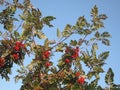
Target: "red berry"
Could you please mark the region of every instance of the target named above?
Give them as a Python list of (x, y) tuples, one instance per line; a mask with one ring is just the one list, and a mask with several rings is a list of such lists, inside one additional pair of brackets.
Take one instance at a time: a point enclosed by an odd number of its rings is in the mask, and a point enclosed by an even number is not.
[(69, 48), (67, 47), (65, 51), (67, 54), (69, 52)]
[(5, 59), (1, 57), (0, 60), (0, 66), (3, 67), (5, 63)]
[(84, 77), (81, 77), (76, 81), (80, 84), (84, 84), (85, 80), (85, 78)]
[(43, 54), (43, 58), (49, 58), (50, 56), (50, 51), (45, 51)]
[(17, 41), (15, 44), (17, 46), (21, 45), (22, 42)]
[(66, 58), (65, 61), (66, 63), (70, 63), (70, 60)]
[(74, 52), (72, 56), (73, 59), (75, 59), (79, 56), (78, 52)]
[(14, 46), (14, 49), (17, 51), (21, 50), (20, 49), (20, 47), (18, 46)]
[(51, 63), (50, 62), (46, 62), (45, 65), (46, 67), (50, 67), (51, 65)]
[(75, 76), (78, 77), (80, 76), (80, 72), (76, 72)]
[(17, 53), (15, 54), (13, 54), (14, 59), (19, 59), (19, 54)]

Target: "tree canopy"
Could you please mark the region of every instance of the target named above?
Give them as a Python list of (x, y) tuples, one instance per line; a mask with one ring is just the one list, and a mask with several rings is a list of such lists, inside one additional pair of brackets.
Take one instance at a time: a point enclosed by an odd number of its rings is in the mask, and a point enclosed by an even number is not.
[[(14, 68), (12, 64), (16, 64), (20, 66), (20, 69), (17, 70), (18, 74), (15, 78), (16, 83), (20, 78), (23, 84), (19, 90), (116, 90), (119, 85), (114, 84), (114, 74), (111, 67), (106, 74), (105, 79), (105, 83), (108, 85), (107, 88), (103, 88), (101, 85), (97, 85), (100, 78), (100, 73), (104, 73), (104, 69), (105, 61), (109, 55), (109, 51), (98, 52), (101, 44), (108, 46), (110, 45), (109, 37), (110, 39), (111, 35), (106, 31), (100, 31), (104, 26), (104, 21), (107, 17), (106, 14), (100, 14), (97, 6), (95, 4), (91, 10), (90, 17), (91, 15), (91, 19), (90, 23), (83, 15), (79, 17), (74, 25), (66, 24), (63, 30), (59, 30), (59, 27), (56, 31), (56, 35), (59, 40), (50, 40), (43, 31), (44, 26), (53, 27), (55, 26), (50, 22), (57, 18), (53, 16), (43, 16), (40, 9), (36, 8), (32, 5), (30, 0), (24, 0), (21, 2), (18, 0), (13, 0), (13, 2), (8, 2), (5, 0), (0, 0), (0, 4), (5, 7), (0, 13), (0, 23), (3, 28), (0, 32), (0, 74), (1, 78), (5, 78), (7, 82), (10, 80), (9, 76), (12, 72), (11, 68)], [(25, 66), (23, 62), (24, 62), (26, 54), (29, 56), (34, 55), (29, 65)], [(55, 65), (51, 58), (55, 56), (57, 52), (62, 58), (57, 58), (58, 63)], [(80, 38), (68, 39), (74, 35), (78, 35)], [(43, 43), (36, 43), (36, 42), (43, 40)], [(85, 66), (89, 70), (84, 69)]]

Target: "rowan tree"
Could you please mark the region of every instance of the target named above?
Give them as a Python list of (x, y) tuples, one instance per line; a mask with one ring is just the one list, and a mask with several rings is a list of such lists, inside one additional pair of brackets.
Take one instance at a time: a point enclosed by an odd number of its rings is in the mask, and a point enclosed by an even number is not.
[[(1, 38), (0, 45), (0, 74), (1, 78), (5, 78), (7, 82), (10, 79), (9, 76), (12, 73), (11, 68), (14, 68), (12, 64), (17, 64), (21, 67), (17, 72), (19, 73), (15, 77), (15, 81), (21, 79), (23, 84), (19, 90), (107, 90), (107, 89), (112, 90), (116, 90), (119, 85), (113, 84), (114, 78), (114, 73), (110, 67), (106, 74), (105, 79), (106, 84), (108, 85), (106, 89), (99, 85), (98, 84), (100, 77), (100, 73), (104, 73), (103, 65), (105, 65), (105, 61), (109, 55), (109, 51), (100, 52), (99, 50), (101, 43), (107, 46), (111, 45), (109, 39), (111, 36), (108, 31), (100, 31), (104, 26), (104, 20), (108, 17), (104, 14), (99, 14), (98, 9), (96, 5), (92, 8), (90, 13), (91, 19), (89, 23), (83, 15), (79, 17), (74, 25), (67, 24), (63, 30), (56, 29), (56, 35), (59, 40), (50, 40), (49, 37), (46, 37), (46, 33), (43, 33), (43, 29), (45, 25), (49, 27), (55, 27), (50, 22), (57, 18), (53, 16), (42, 16), (40, 9), (36, 8), (32, 5), (30, 0), (24, 0), (21, 2), (18, 0), (13, 0), (13, 2), (8, 2), (5, 0), (0, 0), (0, 4), (5, 7), (0, 13), (0, 23), (3, 28), (0, 33), (0, 40)], [(29, 56), (34, 55), (34, 57), (29, 65), (25, 66), (23, 62), (27, 54)], [(51, 58), (55, 58), (57, 52), (62, 57), (57, 59), (56, 61), (52, 61)], [(69, 38), (73, 36), (78, 34), (79, 38)], [(41, 40), (45, 41), (41, 44), (36, 42), (40, 42)], [(58, 61), (57, 65), (53, 64)], [(85, 66), (89, 70), (84, 69)]]

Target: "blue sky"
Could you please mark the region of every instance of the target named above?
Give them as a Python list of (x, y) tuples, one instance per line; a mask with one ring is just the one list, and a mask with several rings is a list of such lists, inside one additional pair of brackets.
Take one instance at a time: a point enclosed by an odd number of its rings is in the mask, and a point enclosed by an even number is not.
[[(113, 37), (109, 40), (111, 41), (111, 46), (107, 47), (99, 47), (103, 49), (100, 50), (110, 50), (110, 55), (106, 62), (107, 63), (104, 67), (105, 71), (106, 69), (106, 72), (109, 67), (112, 67), (113, 70), (115, 75), (114, 81), (116, 84), (120, 84), (120, 64), (119, 55), (120, 47), (119, 36), (120, 38), (120, 33), (119, 28), (120, 30), (120, 23), (119, 25), (120, 19), (120, 11), (119, 13), (120, 5), (120, 0), (58, 0), (31, 0), (33, 5), (37, 8), (39, 8), (44, 16), (46, 16), (51, 15), (57, 17), (55, 18), (57, 19), (52, 22), (55, 27), (54, 28), (50, 28), (46, 27), (44, 29), (50, 30), (50, 33), (46, 35), (50, 36), (51, 39), (55, 39), (56, 38), (55, 33), (55, 31), (58, 27), (61, 31), (63, 29), (65, 25), (69, 23), (69, 24), (74, 25), (76, 21), (79, 16), (83, 16), (84, 15), (89, 21), (90, 19), (90, 12), (91, 8), (95, 5), (99, 8), (99, 12), (101, 13), (105, 13), (108, 17), (108, 19), (103, 23), (105, 23), (105, 27), (103, 30), (109, 31), (112, 36)], [(13, 77), (17, 74), (15, 73), (17, 66), (15, 65), (16, 68), (14, 70), (13, 68), (13, 73), (11, 77), (11, 81), (9, 82), (5, 82), (5, 80), (0, 79), (0, 90), (19, 90), (19, 89), (21, 85), (21, 81), (15, 84), (14, 79)], [(104, 86), (103, 79), (102, 81), (101, 79), (100, 84)], [(104, 74), (101, 74), (101, 78), (104, 79)], [(28, 57), (25, 62), (27, 63)]]

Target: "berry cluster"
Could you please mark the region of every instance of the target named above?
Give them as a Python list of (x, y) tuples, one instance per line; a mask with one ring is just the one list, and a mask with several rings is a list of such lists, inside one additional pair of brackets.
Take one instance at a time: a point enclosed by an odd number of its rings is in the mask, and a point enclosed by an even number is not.
[(67, 54), (68, 56), (69, 54), (69, 58), (65, 58), (65, 63), (67, 64), (71, 63), (72, 60), (78, 58), (79, 56), (79, 50), (80, 52), (79, 47), (73, 48), (69, 48), (67, 47), (65, 51), (66, 57), (68, 57)]
[(13, 56), (14, 60), (18, 60), (20, 57), (20, 51), (25, 48), (25, 44), (21, 44), (23, 43), (18, 41), (15, 43), (14, 50), (14, 52), (12, 56)]
[[(48, 59), (49, 61), (50, 53), (51, 55), (50, 51), (46, 50), (48, 51), (46, 51), (43, 53), (43, 57), (44, 59)], [(48, 69), (51, 65), (52, 64), (48, 61), (47, 62), (46, 60), (45, 65)]]
[(77, 83), (82, 84), (84, 84), (85, 80), (85, 79), (81, 74), (80, 72), (76, 72), (75, 76), (78, 78), (77, 81)]

